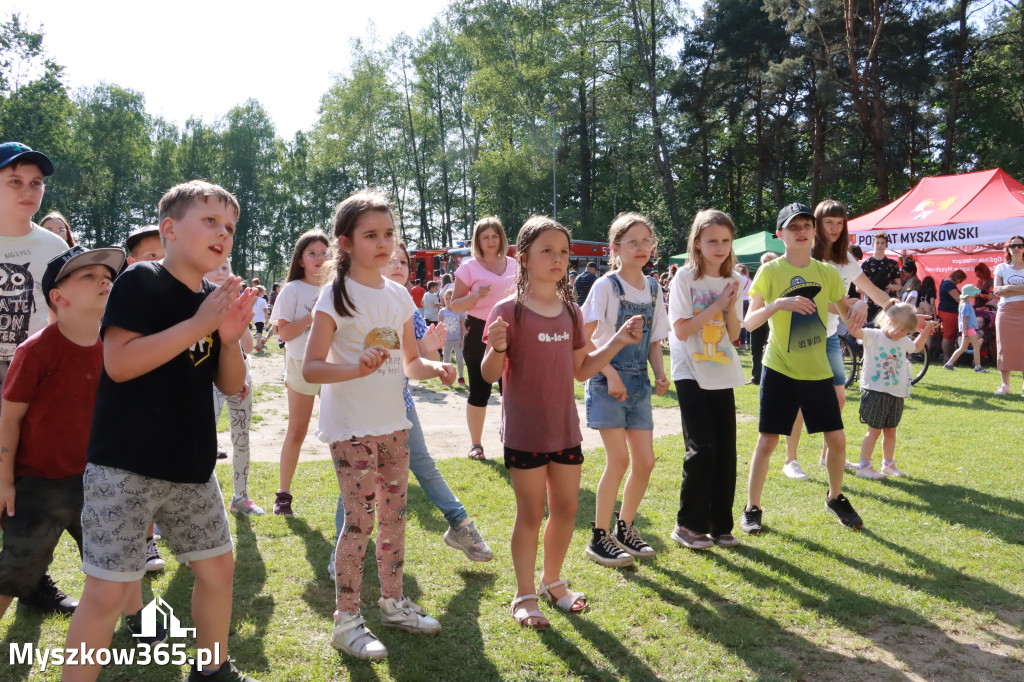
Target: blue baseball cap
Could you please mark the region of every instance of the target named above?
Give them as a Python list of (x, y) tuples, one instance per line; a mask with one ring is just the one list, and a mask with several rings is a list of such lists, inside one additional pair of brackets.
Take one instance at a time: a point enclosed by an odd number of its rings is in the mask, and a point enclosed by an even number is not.
[(54, 174), (54, 167), (52, 162), (46, 155), (41, 152), (35, 151), (26, 145), (16, 142), (6, 142), (0, 145), (0, 170), (17, 160), (31, 162), (38, 166), (45, 177)]

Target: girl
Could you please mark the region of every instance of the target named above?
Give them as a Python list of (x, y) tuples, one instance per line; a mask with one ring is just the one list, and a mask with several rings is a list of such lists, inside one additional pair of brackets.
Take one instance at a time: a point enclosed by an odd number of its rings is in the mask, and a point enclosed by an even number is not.
[(395, 227), (390, 205), (384, 194), (364, 189), (338, 204), (332, 225), (338, 251), (333, 284), (322, 289), (315, 306), (315, 318), (304, 359), (303, 374), (306, 381), (323, 384), (322, 403), (316, 436), (330, 446), (345, 511), (344, 528), (336, 546), (336, 607), (332, 646), (362, 659), (383, 659), (388, 650), (366, 627), (359, 609), (365, 553), (377, 514), (376, 556), (382, 596), (379, 602), (382, 624), (412, 632), (433, 633), (440, 630), (440, 622), (423, 614), (422, 608), (403, 595), (406, 493), (409, 465), (408, 430), (410, 426), (402, 396), (403, 373), (413, 379), (439, 378), (449, 386), (455, 378), (453, 367), (420, 358), (416, 346), (413, 318), (415, 305), (405, 288), (382, 276), (382, 269), (391, 261), (395, 248)]
[[(811, 254), (813, 259), (834, 265), (839, 271), (846, 290), (853, 284), (866, 294), (877, 310), (888, 303), (890, 296), (873, 282), (871, 276), (889, 281), (898, 278), (898, 266), (884, 254), (884, 248), (888, 243), (888, 238), (883, 232), (874, 236), (876, 250), (874, 256), (866, 261), (863, 267), (849, 255), (849, 237), (846, 206), (836, 200), (824, 200), (815, 207), (815, 235)], [(845, 387), (846, 379), (839, 338), (839, 315), (833, 310), (829, 310), (827, 322), (826, 354), (833, 372), (833, 385), (842, 411), (846, 400)], [(809, 481), (809, 476), (803, 471), (797, 459), (797, 452), (803, 426), (803, 414), (799, 413), (787, 442), (787, 458), (782, 471), (789, 478)], [(860, 302), (851, 310), (849, 322), (853, 326), (861, 327), (867, 318), (867, 307)], [(824, 467), (827, 460), (826, 449), (823, 445), (819, 465)], [(847, 462), (846, 467), (852, 470), (857, 467), (853, 462)]]
[(51, 211), (39, 222), (40, 226), (50, 231), (65, 240), (69, 248), (74, 247), (76, 244), (69, 221), (59, 211)]
[[(501, 435), (517, 507), (510, 545), (518, 588), (510, 609), (514, 618), (522, 627), (545, 628), (551, 624), (537, 608), (538, 594), (563, 611), (578, 613), (588, 606), (584, 595), (570, 591), (570, 582), (558, 577), (573, 533), (583, 458), (578, 416), (573, 395), (573, 378), (582, 382), (601, 370), (621, 348), (641, 341), (643, 317), (631, 317), (600, 350), (594, 350), (584, 334), (581, 313), (568, 286), (570, 232), (558, 222), (543, 216), (531, 216), (520, 230), (517, 242), (516, 294), (495, 305), (488, 322), (485, 357), (480, 369), (483, 379), (489, 383), (504, 378), (504, 391)], [(544, 558), (539, 591), (534, 591), (539, 529), (544, 516), (546, 497), (550, 513), (544, 532)]]
[(287, 391), (289, 416), (287, 429), (281, 450), (279, 488), (274, 500), (274, 515), (292, 515), (292, 496), (290, 487), (297, 463), (301, 446), (307, 434), (315, 397), (320, 393), (320, 386), (306, 381), (302, 375), (302, 366), (308, 337), (313, 318), (313, 308), (320, 290), (321, 269), (329, 255), (329, 239), (322, 230), (310, 230), (299, 237), (296, 243), (284, 286), (274, 305), (272, 323), (276, 326), (279, 339), (286, 344), (286, 367), (284, 379)]
[(736, 227), (729, 215), (718, 210), (705, 210), (697, 214), (690, 230), (687, 252), (692, 256), (673, 280), (669, 316), (674, 333), (670, 337), (672, 375), (678, 395), (686, 447), (677, 523), (671, 537), (682, 546), (693, 549), (707, 549), (715, 543), (728, 547), (739, 544), (732, 534), (736, 471), (736, 428), (734, 388), (744, 384), (744, 373), (733, 343), (738, 336), (741, 324), (743, 279), (734, 269), (733, 241)]
[[(608, 236), (611, 251), (610, 264), (612, 270), (595, 282), (582, 308), (585, 336), (599, 347), (614, 336), (618, 328), (629, 318), (640, 315), (644, 320), (643, 337), (639, 345), (624, 347), (600, 373), (594, 375), (586, 384), (587, 427), (599, 430), (607, 455), (606, 466), (597, 489), (595, 520), (592, 525), (592, 538), (585, 551), (587, 557), (602, 566), (617, 567), (632, 565), (633, 557), (650, 558), (656, 553), (640, 536), (632, 521), (644, 496), (654, 466), (651, 385), (647, 370), (648, 362), (654, 371), (657, 395), (662, 395), (669, 389), (669, 379), (665, 376), (661, 340), (668, 338), (668, 320), (659, 283), (644, 276), (643, 270), (657, 244), (649, 219), (634, 212), (618, 215), (611, 225)], [(609, 522), (622, 480), (628, 467), (630, 472), (624, 488), (620, 512), (616, 514), (614, 532), (609, 532)]]
[(469, 376), (469, 396), (467, 401), (466, 414), (471, 443), (468, 458), (479, 460), (486, 459), (481, 442), (487, 404), (491, 391), (491, 383), (484, 380), (480, 373), (480, 366), (484, 355), (485, 345), (482, 338), (487, 319), (494, 305), (513, 292), (516, 278), (516, 260), (507, 256), (508, 242), (501, 221), (495, 217), (484, 217), (475, 224), (472, 242), (472, 258), (464, 260), (455, 272), (455, 285), (451, 308), (454, 312), (467, 313), (467, 332), (464, 342), (464, 357)]
[(455, 313), (450, 306), (453, 299), (453, 292), (450, 287), (442, 296), (443, 306), (439, 313), (439, 319), (446, 329), (446, 334), (442, 350), (442, 361), (449, 362), (454, 352), (458, 369), (458, 385), (466, 385), (463, 375), (464, 362), (463, 353), (463, 343), (465, 332), (465, 325), (466, 313)]
[[(935, 321), (928, 321), (915, 340), (911, 341), (908, 335), (918, 330), (918, 319), (913, 305), (891, 300), (875, 319), (878, 329), (850, 330), (853, 336), (863, 341), (864, 348), (861, 387), (860, 419), (870, 427), (862, 443), (860, 461), (857, 473), (858, 478), (880, 479), (889, 476), (901, 477), (906, 475), (898, 469), (894, 458), (897, 428), (901, 419), (905, 398), (909, 396), (911, 374), (907, 353), (921, 351), (929, 336), (939, 323)], [(883, 469), (879, 472), (872, 467), (871, 456), (880, 433), (883, 437)]]
[[(247, 493), (250, 460), (249, 453), (249, 435), (252, 412), (252, 377), (247, 357), (253, 350), (253, 338), (247, 333), (242, 335), (240, 342), (246, 366), (246, 379), (242, 391), (234, 395), (226, 396), (214, 385), (213, 389), (215, 414), (219, 417), (225, 402), (227, 402), (233, 451), (233, 496), (230, 506), (230, 510), (245, 516), (251, 515), (260, 516), (265, 512), (251, 500)], [(222, 286), (232, 275), (230, 264), (226, 260), (221, 266), (205, 275), (205, 279), (218, 286)]]
[(1004, 245), (1005, 262), (997, 265), (994, 275), (996, 281), (992, 292), (999, 300), (996, 318), (997, 366), (1001, 374), (1002, 382), (1000, 388), (996, 390), (996, 395), (1009, 395), (1011, 391), (1010, 384), (1011, 372), (1024, 370), (1024, 297), (1024, 237), (1015, 234)]
[(987, 369), (983, 368), (981, 364), (981, 353), (982, 339), (978, 329), (979, 325), (974, 305), (976, 298), (980, 291), (976, 286), (968, 284), (964, 287), (960, 297), (961, 301), (958, 312), (958, 330), (961, 335), (961, 344), (944, 365), (944, 369), (955, 370), (955, 365), (960, 356), (966, 351), (968, 344), (972, 348), (975, 366), (974, 371), (980, 373), (987, 373)]

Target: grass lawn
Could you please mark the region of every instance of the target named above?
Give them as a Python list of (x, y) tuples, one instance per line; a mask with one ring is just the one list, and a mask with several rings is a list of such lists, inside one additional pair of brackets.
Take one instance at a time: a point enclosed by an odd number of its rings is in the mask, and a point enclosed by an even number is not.
[[(294, 487), (298, 517), (231, 518), (238, 552), (230, 652), (242, 669), (262, 680), (956, 680), (1020, 680), (1024, 669), (1024, 498), (1019, 450), (1024, 399), (992, 396), (999, 376), (932, 368), (906, 406), (897, 457), (910, 478), (879, 481), (847, 479), (846, 492), (867, 523), (860, 533), (843, 528), (824, 510), (825, 474), (815, 465), (821, 438), (804, 436), (800, 456), (812, 482), (792, 482), (781, 475), (782, 451), (776, 452), (764, 495), (766, 532), (735, 549), (697, 553), (680, 548), (669, 538), (677, 505), (683, 446), (679, 435), (657, 441), (658, 465), (636, 523), (659, 555), (626, 571), (603, 569), (583, 558), (604, 456), (600, 450), (587, 454), (576, 532), (563, 573), (591, 598), (591, 611), (572, 618), (545, 607), (554, 628), (540, 633), (518, 628), (507, 613), (514, 586), (508, 545), (515, 505), (506, 470), (494, 461), (447, 460), (438, 465), (497, 553), (492, 564), (473, 564), (441, 542), (446, 523), (415, 484), (410, 489), (405, 592), (443, 622), (443, 632), (427, 638), (379, 627), (376, 568), (368, 562), (362, 602), (368, 623), (390, 649), (390, 660), (373, 665), (344, 657), (329, 646), (334, 587), (327, 577), (336, 492), (333, 472), (325, 462), (300, 464)], [(12, 642), (62, 646), (68, 620), (12, 609), (0, 624), (1, 656)], [(169, 558), (166, 572), (143, 580), (144, 599), (160, 594), (190, 628), (191, 572)], [(756, 436), (757, 389), (748, 386), (737, 390), (740, 453), (736, 513), (744, 503), (749, 455)], [(78, 596), (83, 585), (73, 545), (64, 538), (51, 571), (65, 591)], [(106, 669), (101, 680), (181, 680), (185, 668)], [(268, 509), (277, 478), (275, 465), (254, 463), (250, 490)], [(57, 680), (59, 671), (6, 665), (0, 666), (0, 680)], [(852, 459), (864, 432), (856, 417), (860, 391), (854, 389), (845, 411)], [(230, 465), (217, 467), (222, 487), (230, 495)], [(118, 633), (114, 646), (130, 646), (130, 637)]]

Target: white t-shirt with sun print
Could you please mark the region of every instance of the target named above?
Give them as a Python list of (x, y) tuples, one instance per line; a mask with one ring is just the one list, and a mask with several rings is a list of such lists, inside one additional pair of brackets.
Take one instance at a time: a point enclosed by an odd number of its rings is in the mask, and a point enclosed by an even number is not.
[(346, 281), (347, 292), (355, 308), (354, 315), (345, 317), (339, 316), (334, 306), (332, 286), (324, 286), (313, 310), (330, 315), (337, 327), (327, 358), (328, 362), (342, 364), (357, 364), (364, 349), (381, 345), (390, 351), (390, 357), (373, 374), (348, 381), (322, 384), (320, 412), (316, 437), (327, 443), (365, 436), (382, 436), (410, 427), (403, 398), (404, 371), (401, 345), (404, 325), (412, 316), (416, 308), (409, 292), (403, 287), (385, 278), (381, 289), (367, 287), (350, 279)]

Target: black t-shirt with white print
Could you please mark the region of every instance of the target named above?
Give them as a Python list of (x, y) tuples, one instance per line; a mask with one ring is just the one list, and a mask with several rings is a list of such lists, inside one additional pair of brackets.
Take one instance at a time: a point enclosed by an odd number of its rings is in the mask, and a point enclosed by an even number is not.
[[(119, 468), (161, 480), (189, 483), (203, 483), (209, 480), (216, 462), (216, 426), (211, 385), (216, 372), (221, 345), (217, 332), (213, 332), (159, 367), (139, 377), (118, 384), (109, 377), (105, 365), (99, 381), (87, 458), (90, 463)], [(133, 265), (117, 278), (111, 291), (102, 322), (101, 335), (112, 326), (147, 335), (158, 333), (194, 316), (204, 299), (215, 287), (204, 279), (201, 292), (192, 291), (157, 262), (141, 262)]]

